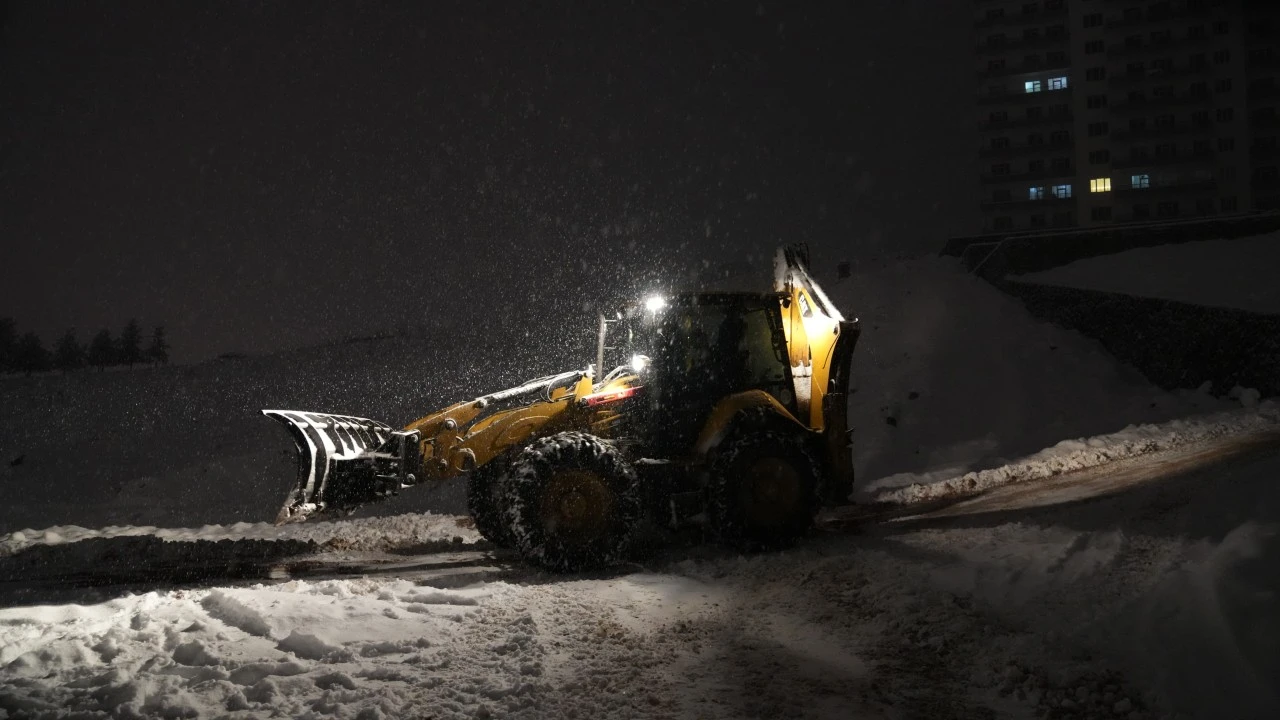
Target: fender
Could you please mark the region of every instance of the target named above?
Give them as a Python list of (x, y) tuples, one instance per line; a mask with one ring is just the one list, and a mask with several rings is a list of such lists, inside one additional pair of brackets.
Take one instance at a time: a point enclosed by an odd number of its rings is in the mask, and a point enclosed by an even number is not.
[(799, 430), (812, 435), (812, 430), (796, 419), (790, 411), (771, 395), (763, 390), (754, 389), (726, 396), (714, 406), (698, 437), (694, 447), (694, 454), (699, 457), (704, 456), (721, 442), (731, 427), (735, 417), (743, 411), (758, 408), (762, 408), (774, 413), (794, 425)]

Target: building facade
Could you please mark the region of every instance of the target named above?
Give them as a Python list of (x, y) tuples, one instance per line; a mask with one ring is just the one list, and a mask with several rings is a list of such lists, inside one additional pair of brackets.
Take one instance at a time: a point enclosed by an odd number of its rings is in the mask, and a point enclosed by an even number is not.
[(998, 233), (1191, 218), (1280, 209), (1280, 151), (1280, 0), (973, 0), (979, 114), (983, 232)]

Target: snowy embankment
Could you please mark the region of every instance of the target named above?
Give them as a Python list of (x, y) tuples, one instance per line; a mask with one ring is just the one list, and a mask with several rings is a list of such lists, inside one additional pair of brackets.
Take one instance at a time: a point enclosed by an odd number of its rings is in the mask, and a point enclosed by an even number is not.
[(301, 543), (342, 550), (363, 551), (415, 548), (425, 551), (481, 542), (480, 537), (468, 517), (425, 513), (407, 513), (389, 516), (280, 526), (268, 523), (237, 523), (229, 525), (208, 525), (195, 528), (163, 528), (151, 526), (112, 526), (96, 529), (73, 526), (57, 526), (37, 531), (16, 531), (0, 537), (0, 557), (9, 556), (36, 545), (58, 545), (91, 539), (151, 536), (167, 541), (185, 542), (206, 541), (271, 541)]
[(868, 499), (879, 502), (908, 503), (965, 496), (1005, 485), (1052, 477), (1117, 461), (1179, 448), (1226, 436), (1280, 431), (1280, 407), (1272, 400), (1258, 407), (1183, 419), (1161, 424), (1132, 426), (1114, 434), (1064, 441), (1032, 455), (999, 467), (970, 472), (954, 477), (907, 474), (886, 477), (864, 488), (862, 494)]
[(1155, 298), (1211, 307), (1227, 308), (1280, 316), (1280, 287), (1275, 270), (1280, 267), (1280, 232), (1247, 238), (1211, 240), (1135, 249), (1119, 253), (1084, 259), (1050, 270), (1012, 277), (1017, 281)]

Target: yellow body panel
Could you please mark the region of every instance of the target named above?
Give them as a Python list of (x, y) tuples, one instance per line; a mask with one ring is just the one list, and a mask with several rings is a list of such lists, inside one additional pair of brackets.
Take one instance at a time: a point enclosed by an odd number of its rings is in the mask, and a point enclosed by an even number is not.
[[(607, 430), (617, 418), (617, 413), (606, 406), (595, 408), (583, 407), (580, 401), (594, 393), (591, 376), (585, 376), (569, 388), (557, 388), (550, 395), (551, 399), (494, 411), (489, 405), (473, 400), (459, 403), (410, 423), (404, 430), (417, 431), (422, 439), (421, 477), (425, 479), (442, 479), (455, 476), (486, 464), (512, 447), (522, 447), (534, 438), (569, 430), (581, 430), (607, 436)], [(631, 387), (638, 379), (635, 375), (627, 375), (611, 381), (594, 392), (603, 393)]]

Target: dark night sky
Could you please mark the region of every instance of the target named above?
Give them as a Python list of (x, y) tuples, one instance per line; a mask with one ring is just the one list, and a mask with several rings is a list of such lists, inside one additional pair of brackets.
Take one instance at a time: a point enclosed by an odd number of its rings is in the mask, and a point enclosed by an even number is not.
[(805, 240), (827, 260), (935, 251), (945, 237), (977, 229), (969, 4), (924, 0), (829, 3), (675, 3), (493, 2), (50, 3), (9, 0), (0, 50), (0, 312), (51, 341), (69, 326), (85, 335), (135, 316), (145, 325), (168, 324), (180, 360), (201, 359), (226, 350), (264, 351), (428, 321), (483, 322), (486, 313), (578, 305), (622, 272), (638, 287), (710, 258), (761, 253), (782, 240)]

